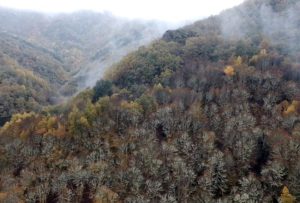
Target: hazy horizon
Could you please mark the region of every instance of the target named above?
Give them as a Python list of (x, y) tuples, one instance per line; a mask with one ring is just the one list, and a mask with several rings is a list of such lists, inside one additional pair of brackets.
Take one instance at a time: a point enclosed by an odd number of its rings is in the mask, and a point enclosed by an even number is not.
[(199, 0), (194, 0), (176, 1), (167, 0), (160, 2), (157, 0), (148, 1), (134, 0), (123, 1), (119, 0), (102, 1), (88, 0), (83, 1), (77, 0), (65, 0), (61, 1), (57, 0), (50, 1), (46, 0), (29, 0), (25, 1), (17, 0), (0, 0), (0, 7), (22, 10), (33, 11), (50, 14), (65, 13), (71, 13), (84, 10), (88, 10), (98, 12), (107, 12), (113, 15), (130, 19), (153, 20), (157, 20), (169, 22), (175, 22), (190, 21), (217, 14), (226, 9), (237, 5), (243, 2), (245, 0), (231, 0), (221, 1), (213, 0), (209, 1)]

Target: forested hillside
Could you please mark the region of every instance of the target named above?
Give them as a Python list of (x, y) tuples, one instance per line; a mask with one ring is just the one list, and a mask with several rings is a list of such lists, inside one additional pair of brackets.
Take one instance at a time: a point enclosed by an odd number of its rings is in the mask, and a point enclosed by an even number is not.
[(0, 17), (4, 20), (0, 22), (0, 30), (13, 34), (30, 42), (37, 44), (54, 53), (66, 64), (65, 69), (73, 74), (79, 71), (83, 72), (77, 76), (86, 77), (84, 81), (81, 77), (80, 81), (84, 87), (94, 85), (97, 79), (88, 76), (100, 77), (105, 68), (129, 52), (140, 46), (148, 43), (152, 40), (158, 37), (166, 30), (169, 25), (161, 22), (149, 21), (127, 20), (115, 17), (108, 13), (96, 13), (89, 11), (82, 11), (69, 14), (56, 14), (52, 16), (37, 13), (4, 9), (0, 9)]
[(271, 203), (275, 202), (290, 203), (300, 202), (300, 78), (299, 65), (300, 19), (298, 13), (300, 6), (300, 0), (249, 0), (241, 5), (224, 12), (180, 29), (166, 32), (161, 39), (128, 55), (107, 71), (105, 77), (97, 82), (93, 89), (89, 89), (82, 92), (66, 104), (45, 109), (40, 114), (34, 113), (16, 114), (0, 131), (1, 140), (0, 169), (1, 173), (0, 188), (0, 198), (5, 202), (117, 202), (140, 203), (144, 202), (181, 203)]
[(70, 14), (57, 14), (52, 16), (38, 13), (12, 10), (8, 9), (0, 8), (0, 95), (0, 126), (11, 117), (13, 113), (33, 111), (37, 112), (45, 106), (56, 104), (77, 93), (78, 91), (94, 85), (98, 79), (102, 76), (104, 71), (114, 62), (118, 60), (124, 55), (140, 46), (148, 43), (155, 38), (161, 35), (166, 30), (167, 24), (158, 22), (132, 21), (114, 17), (106, 13), (95, 13), (87, 11)]
[(11, 117), (11, 114), (29, 111), (40, 111), (43, 106), (54, 104), (59, 96), (58, 92), (52, 91), (55, 89), (59, 89), (68, 79), (68, 75), (64, 70), (62, 61), (53, 53), (41, 47), (35, 45), (10, 34), (4, 33), (0, 33), (0, 103), (0, 126)]

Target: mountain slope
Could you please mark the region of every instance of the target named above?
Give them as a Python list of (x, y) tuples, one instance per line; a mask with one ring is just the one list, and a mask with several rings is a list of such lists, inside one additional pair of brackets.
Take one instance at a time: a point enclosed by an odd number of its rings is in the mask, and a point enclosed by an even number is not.
[(21, 66), (28, 70), (32, 71), (39, 77), (43, 79), (48, 81), (56, 87), (63, 84), (67, 81), (67, 74), (63, 66), (64, 66), (62, 59), (57, 55), (53, 52), (51, 52), (44, 48), (34, 44), (22, 39), (22, 38), (5, 33), (1, 33), (1, 53), (9, 57)]
[(157, 22), (130, 21), (118, 18), (106, 13), (95, 13), (87, 11), (83, 11), (71, 14), (59, 14), (52, 16), (43, 15), (38, 13), (24, 12), (4, 9), (0, 9), (0, 14), (4, 20), (0, 24), (0, 29), (9, 33), (14, 34), (35, 44), (37, 44), (53, 52), (62, 59), (65, 64), (65, 68), (73, 74), (79, 71), (78, 77), (84, 76), (85, 80), (81, 81), (83, 88), (89, 86), (94, 85), (96, 81), (95, 76), (100, 77), (106, 67), (113, 63), (113, 61), (118, 60), (127, 53), (142, 45), (146, 44), (155, 38), (160, 36), (166, 29), (168, 25), (163, 23)]
[[(14, 113), (41, 110), (44, 106), (56, 104), (68, 97), (72, 96), (82, 89), (94, 85), (96, 81), (113, 62), (118, 60), (124, 55), (140, 46), (149, 42), (154, 38), (160, 35), (167, 25), (157, 22), (142, 22), (125, 20), (114, 17), (109, 14), (104, 14), (89, 12), (80, 12), (72, 14), (60, 14), (52, 16), (31, 12), (18, 11), (0, 8), (0, 54), (3, 59), (0, 64), (1, 72), (0, 88), (2, 96), (0, 103), (1, 108), (0, 117), (0, 126)], [(7, 87), (13, 84), (20, 85), (11, 87), (12, 89), (8, 92)], [(22, 94), (24, 85), (27, 92)], [(37, 85), (37, 80), (40, 81)]]
[[(291, 15), (300, 8), (300, 1), (282, 1), (272, 0), (258, 1), (250, 0), (237, 7), (226, 11), (218, 16), (212, 17), (181, 29), (166, 32), (163, 38), (128, 55), (108, 71), (105, 78), (97, 82), (94, 88), (82, 92), (66, 105), (50, 109), (42, 114), (17, 114), (1, 130), (1, 190), (7, 201), (25, 200), (29, 202), (41, 201), (52, 202), (68, 201), (73, 202), (201, 202), (209, 203), (220, 202), (299, 202), (300, 112), (300, 81), (298, 47), (293, 45), (299, 42), (299, 28), (291, 26), (300, 24), (298, 15)], [(283, 27), (290, 21), (292, 33), (279, 35), (280, 30), (265, 29), (263, 21), (281, 18), (276, 26)], [(235, 31), (228, 24), (233, 17), (248, 25), (239, 33), (226, 31)], [(272, 12), (272, 19), (260, 17)]]
[(59, 97), (58, 93), (52, 90), (59, 89), (61, 85), (67, 81), (68, 77), (67, 73), (64, 71), (62, 62), (52, 53), (45, 49), (32, 44), (15, 36), (10, 35), (6, 33), (0, 33), (0, 88), (1, 92), (0, 103), (0, 126), (15, 113), (30, 111), (39, 111), (44, 106), (56, 103), (56, 101)]

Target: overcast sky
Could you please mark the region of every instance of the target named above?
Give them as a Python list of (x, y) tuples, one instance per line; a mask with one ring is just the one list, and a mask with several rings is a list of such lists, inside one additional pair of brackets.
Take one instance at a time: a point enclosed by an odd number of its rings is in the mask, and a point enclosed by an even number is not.
[(0, 6), (20, 9), (24, 9), (51, 13), (70, 12), (82, 10), (107, 11), (115, 15), (123, 17), (152, 20), (153, 19), (173, 22), (193, 20), (219, 13), (221, 11), (239, 4), (245, 0), (0, 0)]

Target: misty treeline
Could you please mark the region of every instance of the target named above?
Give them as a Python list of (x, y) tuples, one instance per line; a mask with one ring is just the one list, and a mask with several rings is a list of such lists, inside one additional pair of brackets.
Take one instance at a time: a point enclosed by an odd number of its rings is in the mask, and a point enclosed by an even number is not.
[(6, 121), (15, 113), (33, 111), (38, 112), (45, 106), (63, 102), (83, 89), (93, 86), (107, 68), (126, 54), (147, 43), (161, 35), (170, 25), (161, 22), (149, 21), (127, 20), (115, 17), (107, 13), (96, 13), (85, 11), (69, 14), (62, 14), (50, 15), (0, 8), (0, 112), (0, 126)]
[[(43, 109), (41, 113), (31, 112), (16, 114), (0, 130), (0, 147), (0, 200), (6, 202), (117, 202), (140, 203), (148, 202), (179, 203), (199, 202), (208, 203), (256, 203), (267, 202), (294, 203), (300, 201), (300, 79), (299, 48), (300, 30), (295, 26), (300, 24), (300, 16), (295, 13), (300, 7), (300, 1), (267, 0), (263, 1), (249, 0), (242, 5), (180, 29), (166, 32), (161, 39), (128, 55), (106, 72), (105, 77), (98, 81), (93, 88), (85, 90), (63, 105), (55, 106)], [(291, 28), (283, 30), (279, 27)]]

